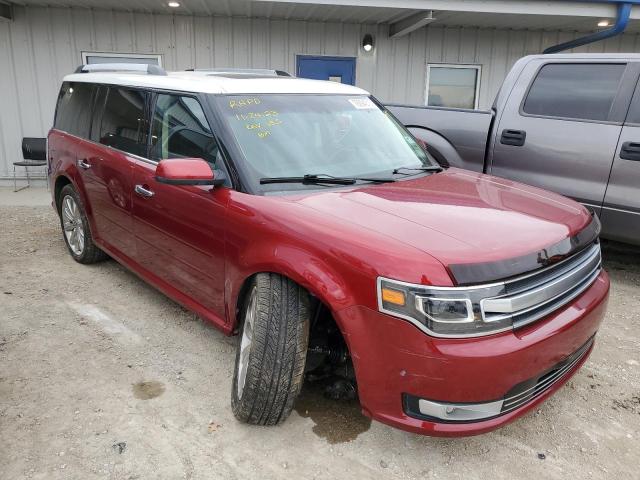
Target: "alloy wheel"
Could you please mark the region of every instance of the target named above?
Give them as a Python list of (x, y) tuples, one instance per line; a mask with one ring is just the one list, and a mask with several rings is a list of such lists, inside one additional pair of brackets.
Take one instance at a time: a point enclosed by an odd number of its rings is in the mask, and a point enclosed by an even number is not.
[(246, 380), (246, 376), (249, 364), (249, 358), (253, 336), (253, 327), (257, 312), (257, 289), (254, 287), (251, 292), (245, 314), (244, 323), (240, 345), (240, 351), (238, 364), (237, 387), (237, 396), (239, 400), (242, 396)]
[(64, 233), (68, 244), (73, 253), (78, 256), (83, 253), (85, 245), (85, 233), (80, 209), (77, 203), (73, 197), (68, 195), (63, 198), (62, 205), (62, 216)]

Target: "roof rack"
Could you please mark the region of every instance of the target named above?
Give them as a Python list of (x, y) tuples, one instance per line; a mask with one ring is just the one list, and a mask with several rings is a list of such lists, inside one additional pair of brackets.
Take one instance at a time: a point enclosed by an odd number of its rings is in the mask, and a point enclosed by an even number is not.
[(240, 76), (244, 75), (249, 76), (276, 76), (291, 77), (291, 75), (285, 71), (272, 69), (253, 69), (231, 68), (198, 69), (191, 68), (184, 71), (187, 71), (211, 75), (230, 76)]
[(157, 75), (166, 76), (167, 74), (165, 70), (156, 65), (148, 64), (126, 63), (105, 63), (101, 64), (90, 64), (80, 65), (75, 71), (75, 73), (106, 72), (130, 72), (145, 73), (151, 75)]

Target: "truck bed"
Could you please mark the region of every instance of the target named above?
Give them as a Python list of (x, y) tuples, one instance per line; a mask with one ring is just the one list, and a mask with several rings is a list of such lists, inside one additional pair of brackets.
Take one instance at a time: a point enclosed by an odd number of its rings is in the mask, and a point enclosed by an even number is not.
[[(417, 137), (425, 141), (429, 146), (438, 150), (450, 165), (480, 172), (484, 171), (485, 152), (493, 117), (493, 111), (485, 111), (436, 107), (411, 106), (390, 104), (385, 106)], [(455, 153), (445, 150), (454, 149)]]

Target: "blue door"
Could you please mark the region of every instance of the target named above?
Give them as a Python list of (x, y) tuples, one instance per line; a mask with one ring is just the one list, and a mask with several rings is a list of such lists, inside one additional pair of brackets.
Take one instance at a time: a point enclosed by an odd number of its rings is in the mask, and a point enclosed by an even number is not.
[(339, 57), (319, 56), (297, 55), (297, 77), (321, 80), (329, 80), (351, 85), (355, 85), (355, 57)]

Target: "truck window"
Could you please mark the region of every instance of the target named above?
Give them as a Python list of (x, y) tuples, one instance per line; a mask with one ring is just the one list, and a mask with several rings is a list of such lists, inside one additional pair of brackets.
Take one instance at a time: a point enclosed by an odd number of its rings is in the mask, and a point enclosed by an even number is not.
[(211, 129), (200, 104), (194, 97), (163, 94), (158, 94), (156, 102), (152, 122), (151, 145), (151, 158), (158, 160), (173, 158), (201, 158), (215, 166), (219, 150)]
[(636, 86), (636, 90), (631, 102), (625, 123), (629, 124), (633, 124), (635, 126), (640, 125), (640, 83)]
[(58, 99), (54, 124), (54, 128), (82, 138), (88, 138), (91, 113), (91, 108), (93, 96), (96, 87), (93, 84), (80, 82), (65, 82), (62, 86)]
[(109, 87), (101, 122), (99, 142), (117, 149), (140, 156), (146, 156), (146, 129), (145, 112), (146, 94), (141, 91), (123, 88)]
[(540, 70), (531, 87), (523, 106), (523, 112), (527, 114), (561, 118), (603, 121), (607, 120), (621, 80), (626, 64), (547, 64)]

